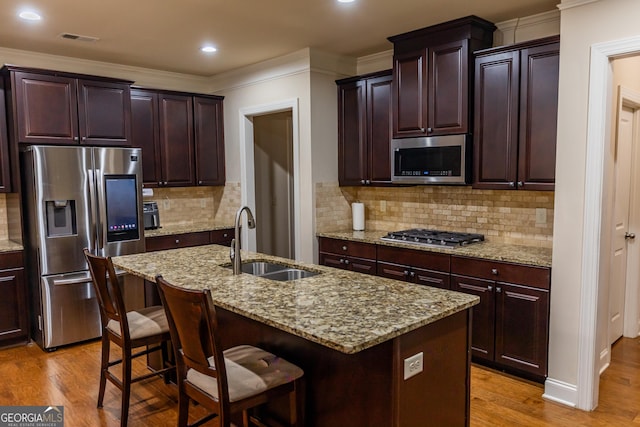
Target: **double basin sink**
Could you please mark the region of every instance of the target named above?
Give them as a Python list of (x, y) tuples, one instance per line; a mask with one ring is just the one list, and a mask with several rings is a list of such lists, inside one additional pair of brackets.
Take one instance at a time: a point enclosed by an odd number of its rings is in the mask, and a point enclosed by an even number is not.
[(321, 273), (317, 272), (265, 261), (246, 261), (241, 264), (241, 272), (272, 280), (281, 281), (288, 281), (306, 278), (314, 276)]

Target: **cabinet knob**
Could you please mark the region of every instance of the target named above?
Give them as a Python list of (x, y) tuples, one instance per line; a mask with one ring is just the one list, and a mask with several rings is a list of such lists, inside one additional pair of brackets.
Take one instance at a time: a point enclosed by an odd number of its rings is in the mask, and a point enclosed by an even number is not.
[(346, 265), (350, 264), (350, 261), (347, 259), (345, 259), (344, 262)]
[(225, 237), (228, 237), (228, 233), (224, 233), (223, 236), (223, 237), (227, 238)]
[(347, 250), (347, 246), (345, 244), (343, 247), (342, 245), (342, 250), (345, 251)]
[(85, 137), (84, 135), (82, 138), (82, 141), (86, 141), (87, 139), (86, 135)]
[(202, 182), (201, 180), (197, 182), (199, 183), (197, 184), (202, 185), (203, 181)]
[(165, 187), (168, 183), (167, 181), (164, 181), (164, 182)]
[(366, 184), (369, 185), (371, 184), (371, 181), (370, 180), (366, 180)]
[(177, 238), (175, 241), (176, 244), (179, 244), (180, 242), (179, 238), (178, 240)]
[(73, 138), (74, 141), (78, 141), (80, 139), (77, 137), (78, 136), (74, 137)]
[(509, 186), (511, 187), (515, 187), (515, 183), (513, 182), (509, 182)]
[(523, 187), (524, 184), (523, 181), (518, 181), (518, 187)]
[(635, 233), (632, 233), (626, 232), (624, 237), (626, 238), (624, 239), (635, 239), (636, 236)]
[(487, 289), (490, 293), (493, 289), (493, 286), (492, 285), (488, 285), (487, 288)]
[(433, 130), (430, 126), (429, 128), (428, 126), (427, 131), (429, 133), (433, 132)]
[(363, 180), (361, 180), (361, 184), (364, 184), (362, 185), (366, 184), (366, 182), (363, 178)]
[(496, 291), (497, 293), (501, 293), (502, 289), (501, 291), (501, 287), (496, 287)]
[(422, 127), (421, 126), (420, 131), (423, 133), (427, 132), (426, 131), (426, 129)]
[(345, 261), (344, 259), (340, 259), (339, 261), (342, 265), (343, 263), (344, 265)]
[(491, 273), (494, 275), (498, 275), (498, 270), (494, 268), (495, 269), (491, 269)]
[(415, 277), (415, 272), (411, 271), (410, 273), (410, 277), (413, 277), (411, 278)]
[(410, 271), (406, 270), (402, 273), (406, 276), (409, 276), (409, 272)]

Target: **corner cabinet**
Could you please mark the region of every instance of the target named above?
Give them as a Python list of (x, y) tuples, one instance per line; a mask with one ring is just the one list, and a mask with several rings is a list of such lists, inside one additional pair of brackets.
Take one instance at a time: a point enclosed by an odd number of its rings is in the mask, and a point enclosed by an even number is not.
[(456, 256), (451, 256), (451, 290), (473, 294), (480, 297), (480, 304), (473, 307), (472, 348), (473, 357), (497, 367), (506, 367), (513, 368), (537, 380), (543, 380), (547, 373), (547, 355), (548, 345), (550, 268), (528, 266)]
[(131, 138), (131, 117), (130, 86), (132, 82), (99, 77), (51, 71), (10, 67), (6, 67), (2, 70), (8, 78), (11, 96), (12, 139), (19, 143), (36, 144), (74, 145), (79, 144), (105, 146), (129, 146)]
[(394, 138), (415, 137), (469, 133), (471, 110), (469, 103), (473, 82), (472, 53), (476, 50), (491, 47), (495, 26), (491, 23), (475, 16), (474, 15), (388, 38), (394, 45), (394, 56), (392, 94), (392, 133)]
[(132, 116), (132, 145), (143, 149), (143, 178), (145, 187), (182, 187), (198, 185), (224, 185), (225, 181), (222, 97), (199, 95), (143, 89), (132, 89), (131, 94)]
[(338, 80), (338, 118), (339, 184), (343, 186), (390, 184), (391, 180), (390, 153), (391, 125), (391, 70), (384, 72)]
[(559, 56), (559, 37), (555, 36), (518, 44), (476, 52), (475, 69), (474, 188), (499, 189), (554, 190), (555, 182), (555, 164), (558, 100)]
[(23, 251), (10, 252), (0, 253), (0, 294), (3, 296), (0, 299), (0, 348), (3, 347), (27, 343), (29, 339), (28, 312), (23, 260)]

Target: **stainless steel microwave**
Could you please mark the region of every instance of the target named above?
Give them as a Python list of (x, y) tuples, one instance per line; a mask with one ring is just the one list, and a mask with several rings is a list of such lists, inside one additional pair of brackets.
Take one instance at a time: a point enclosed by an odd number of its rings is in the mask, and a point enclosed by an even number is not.
[(406, 184), (455, 184), (462, 185), (471, 183), (471, 156), (472, 152), (471, 135), (467, 134), (441, 136), (392, 139), (391, 144), (391, 183)]

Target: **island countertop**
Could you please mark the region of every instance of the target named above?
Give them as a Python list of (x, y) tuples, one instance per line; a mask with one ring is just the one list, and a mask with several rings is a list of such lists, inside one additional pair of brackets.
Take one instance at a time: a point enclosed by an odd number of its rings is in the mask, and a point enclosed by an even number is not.
[(287, 282), (274, 281), (248, 274), (234, 275), (229, 267), (229, 248), (217, 245), (202, 246), (113, 257), (113, 262), (116, 267), (152, 282), (158, 274), (173, 284), (193, 289), (210, 288), (214, 304), (225, 309), (346, 354), (356, 353), (469, 308), (480, 301), (476, 296), (367, 275), (250, 252), (242, 251), (242, 261), (264, 260), (303, 268), (321, 273), (315, 276)]

